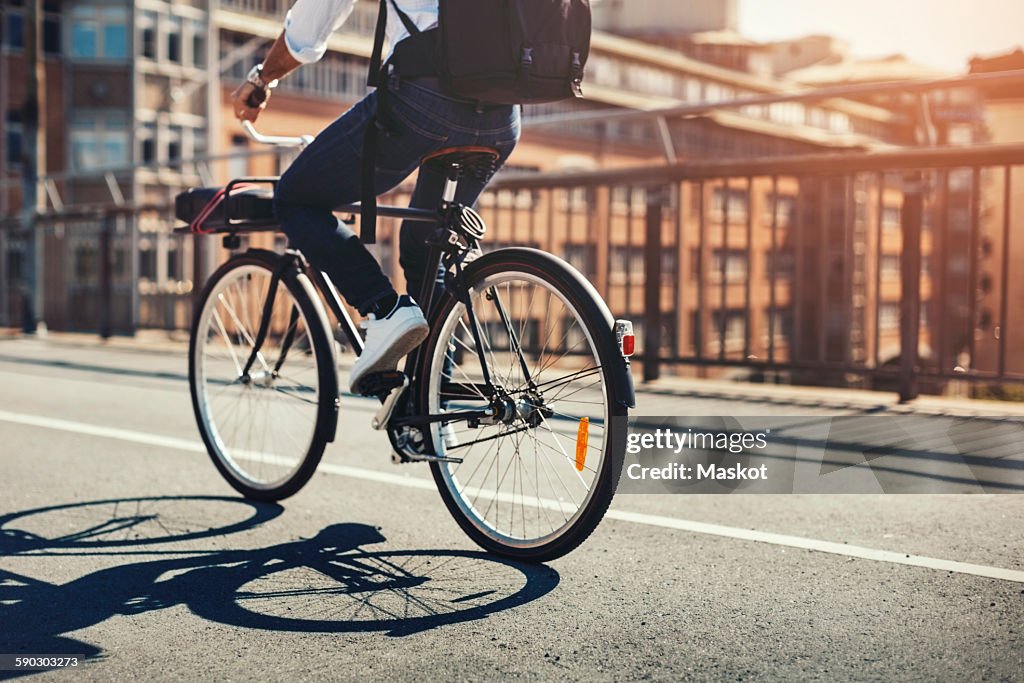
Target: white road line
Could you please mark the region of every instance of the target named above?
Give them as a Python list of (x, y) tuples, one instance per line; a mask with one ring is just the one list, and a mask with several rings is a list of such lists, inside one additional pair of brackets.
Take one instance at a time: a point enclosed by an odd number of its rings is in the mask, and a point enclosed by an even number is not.
[(704, 523), (673, 518), (618, 510), (609, 510), (605, 518), (698, 533), (796, 548), (875, 561), (892, 563), (1024, 583), (1024, 571), (940, 559), (801, 537)]
[[(919, 567), (1020, 583), (1024, 583), (1024, 571), (953, 561), (794, 536), (613, 509), (607, 512), (606, 518), (638, 524), (820, 552), (875, 561)], [(206, 453), (204, 445), (199, 442), (128, 430), (100, 426), (40, 416), (15, 413), (0, 410), (0, 421), (125, 441), (196, 453)], [(331, 474), (381, 483), (425, 490), (435, 490), (434, 482), (430, 480), (329, 463), (321, 463), (318, 469)]]

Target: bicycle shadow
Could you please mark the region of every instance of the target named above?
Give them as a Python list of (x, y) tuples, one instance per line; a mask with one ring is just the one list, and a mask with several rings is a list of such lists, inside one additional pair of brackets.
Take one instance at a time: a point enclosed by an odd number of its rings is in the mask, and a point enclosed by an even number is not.
[[(0, 557), (26, 553), (42, 554), (46, 551), (72, 550), (81, 551), (94, 551), (198, 540), (225, 536), (255, 528), (280, 516), (285, 509), (280, 505), (222, 496), (159, 496), (95, 500), (35, 508), (0, 515)], [(45, 515), (56, 515), (58, 520), (48, 521)], [(60, 529), (57, 533), (44, 533), (51, 528)], [(43, 523), (37, 520), (44, 515)]]
[[(557, 586), (561, 577), (553, 569), (540, 565), (521, 565), (479, 552), (444, 550), (365, 550), (386, 540), (378, 529), (363, 524), (345, 523), (328, 526), (313, 537), (256, 549), (212, 551), (125, 564), (99, 570), (63, 584), (54, 584), (0, 569), (0, 653), (77, 654), (89, 660), (102, 660), (103, 648), (64, 635), (93, 626), (119, 615), (139, 615), (183, 604), (199, 618), (231, 626), (290, 632), (380, 632), (391, 637), (402, 637), (451, 624), (480, 619), (543, 597)], [(103, 554), (121, 556), (137, 554), (121, 549)], [(58, 553), (42, 552), (37, 539), (34, 555), (51, 556)]]

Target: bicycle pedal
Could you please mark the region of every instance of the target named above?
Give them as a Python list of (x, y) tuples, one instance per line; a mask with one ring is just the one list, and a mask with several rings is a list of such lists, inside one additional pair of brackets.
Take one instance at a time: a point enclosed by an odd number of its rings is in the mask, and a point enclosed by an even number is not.
[(377, 395), (383, 401), (381, 406), (376, 413), (371, 423), (373, 430), (383, 430), (388, 424), (400, 398), (409, 385), (408, 377), (402, 373), (398, 373), (401, 378), (401, 383), (391, 388), (385, 396)]
[(396, 388), (401, 388), (408, 385), (408, 379), (404, 373), (398, 370), (378, 372), (369, 374), (362, 378), (356, 388), (356, 394), (366, 397), (376, 397), (382, 401)]

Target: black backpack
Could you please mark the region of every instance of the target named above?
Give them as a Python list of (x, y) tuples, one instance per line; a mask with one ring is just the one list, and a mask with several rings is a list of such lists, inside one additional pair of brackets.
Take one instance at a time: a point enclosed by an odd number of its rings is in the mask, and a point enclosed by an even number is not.
[(550, 102), (581, 96), (581, 85), (590, 48), (592, 18), (589, 0), (439, 0), (439, 22), (436, 28), (421, 32), (394, 0), (380, 0), (381, 5), (371, 66), (369, 84), (376, 86), (379, 81), (388, 1), (411, 36), (396, 45), (392, 59), (393, 67), (399, 77), (437, 76), (448, 95), (487, 104), (517, 104)]
[(580, 88), (590, 52), (591, 17), (589, 0), (438, 0), (438, 28), (421, 32), (394, 0), (382, 0), (373, 52), (370, 64), (370, 85), (378, 85), (388, 1), (411, 36), (396, 45), (391, 60), (399, 77), (437, 76), (447, 95), (494, 104), (516, 104), (554, 101), (583, 95)]
[[(410, 35), (394, 47), (389, 66), (399, 78), (437, 77), (447, 95), (481, 104), (506, 105), (550, 102), (582, 96), (581, 85), (590, 49), (592, 21), (590, 0), (439, 0), (439, 22), (436, 28), (420, 31), (394, 0), (381, 0), (368, 81), (368, 86), (377, 87), (384, 81), (382, 58), (389, 2)], [(363, 152), (363, 189), (361, 235), (365, 243), (375, 242), (376, 201), (374, 165), (378, 124), (368, 126)]]

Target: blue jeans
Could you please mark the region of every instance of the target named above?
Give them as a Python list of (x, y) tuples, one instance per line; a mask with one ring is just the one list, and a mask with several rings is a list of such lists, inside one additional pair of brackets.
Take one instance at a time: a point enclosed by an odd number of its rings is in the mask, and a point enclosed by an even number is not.
[[(374, 91), (320, 133), (280, 178), (274, 202), (275, 213), (293, 248), (300, 249), (312, 266), (328, 274), (347, 302), (366, 315), (377, 301), (394, 294), (394, 288), (360, 238), (332, 215), (333, 208), (358, 201), (361, 197), (362, 138), (378, 107), (378, 93)], [(380, 194), (395, 188), (419, 167), (421, 157), (446, 147), (473, 145), (492, 147), (500, 152), (499, 166), (507, 160), (520, 136), (519, 110), (512, 106), (480, 107), (448, 97), (421, 81), (403, 81), (393, 77), (389, 82), (382, 119), (385, 127), (378, 136), (376, 167), (376, 189)], [(410, 292), (418, 293), (426, 273), (428, 250), (424, 241), (435, 228), (427, 223), (403, 222), (400, 232), (400, 259)], [(440, 173), (420, 171), (410, 206), (435, 209), (440, 203), (445, 178)], [(468, 177), (460, 181), (456, 201), (472, 206), (488, 182)]]

